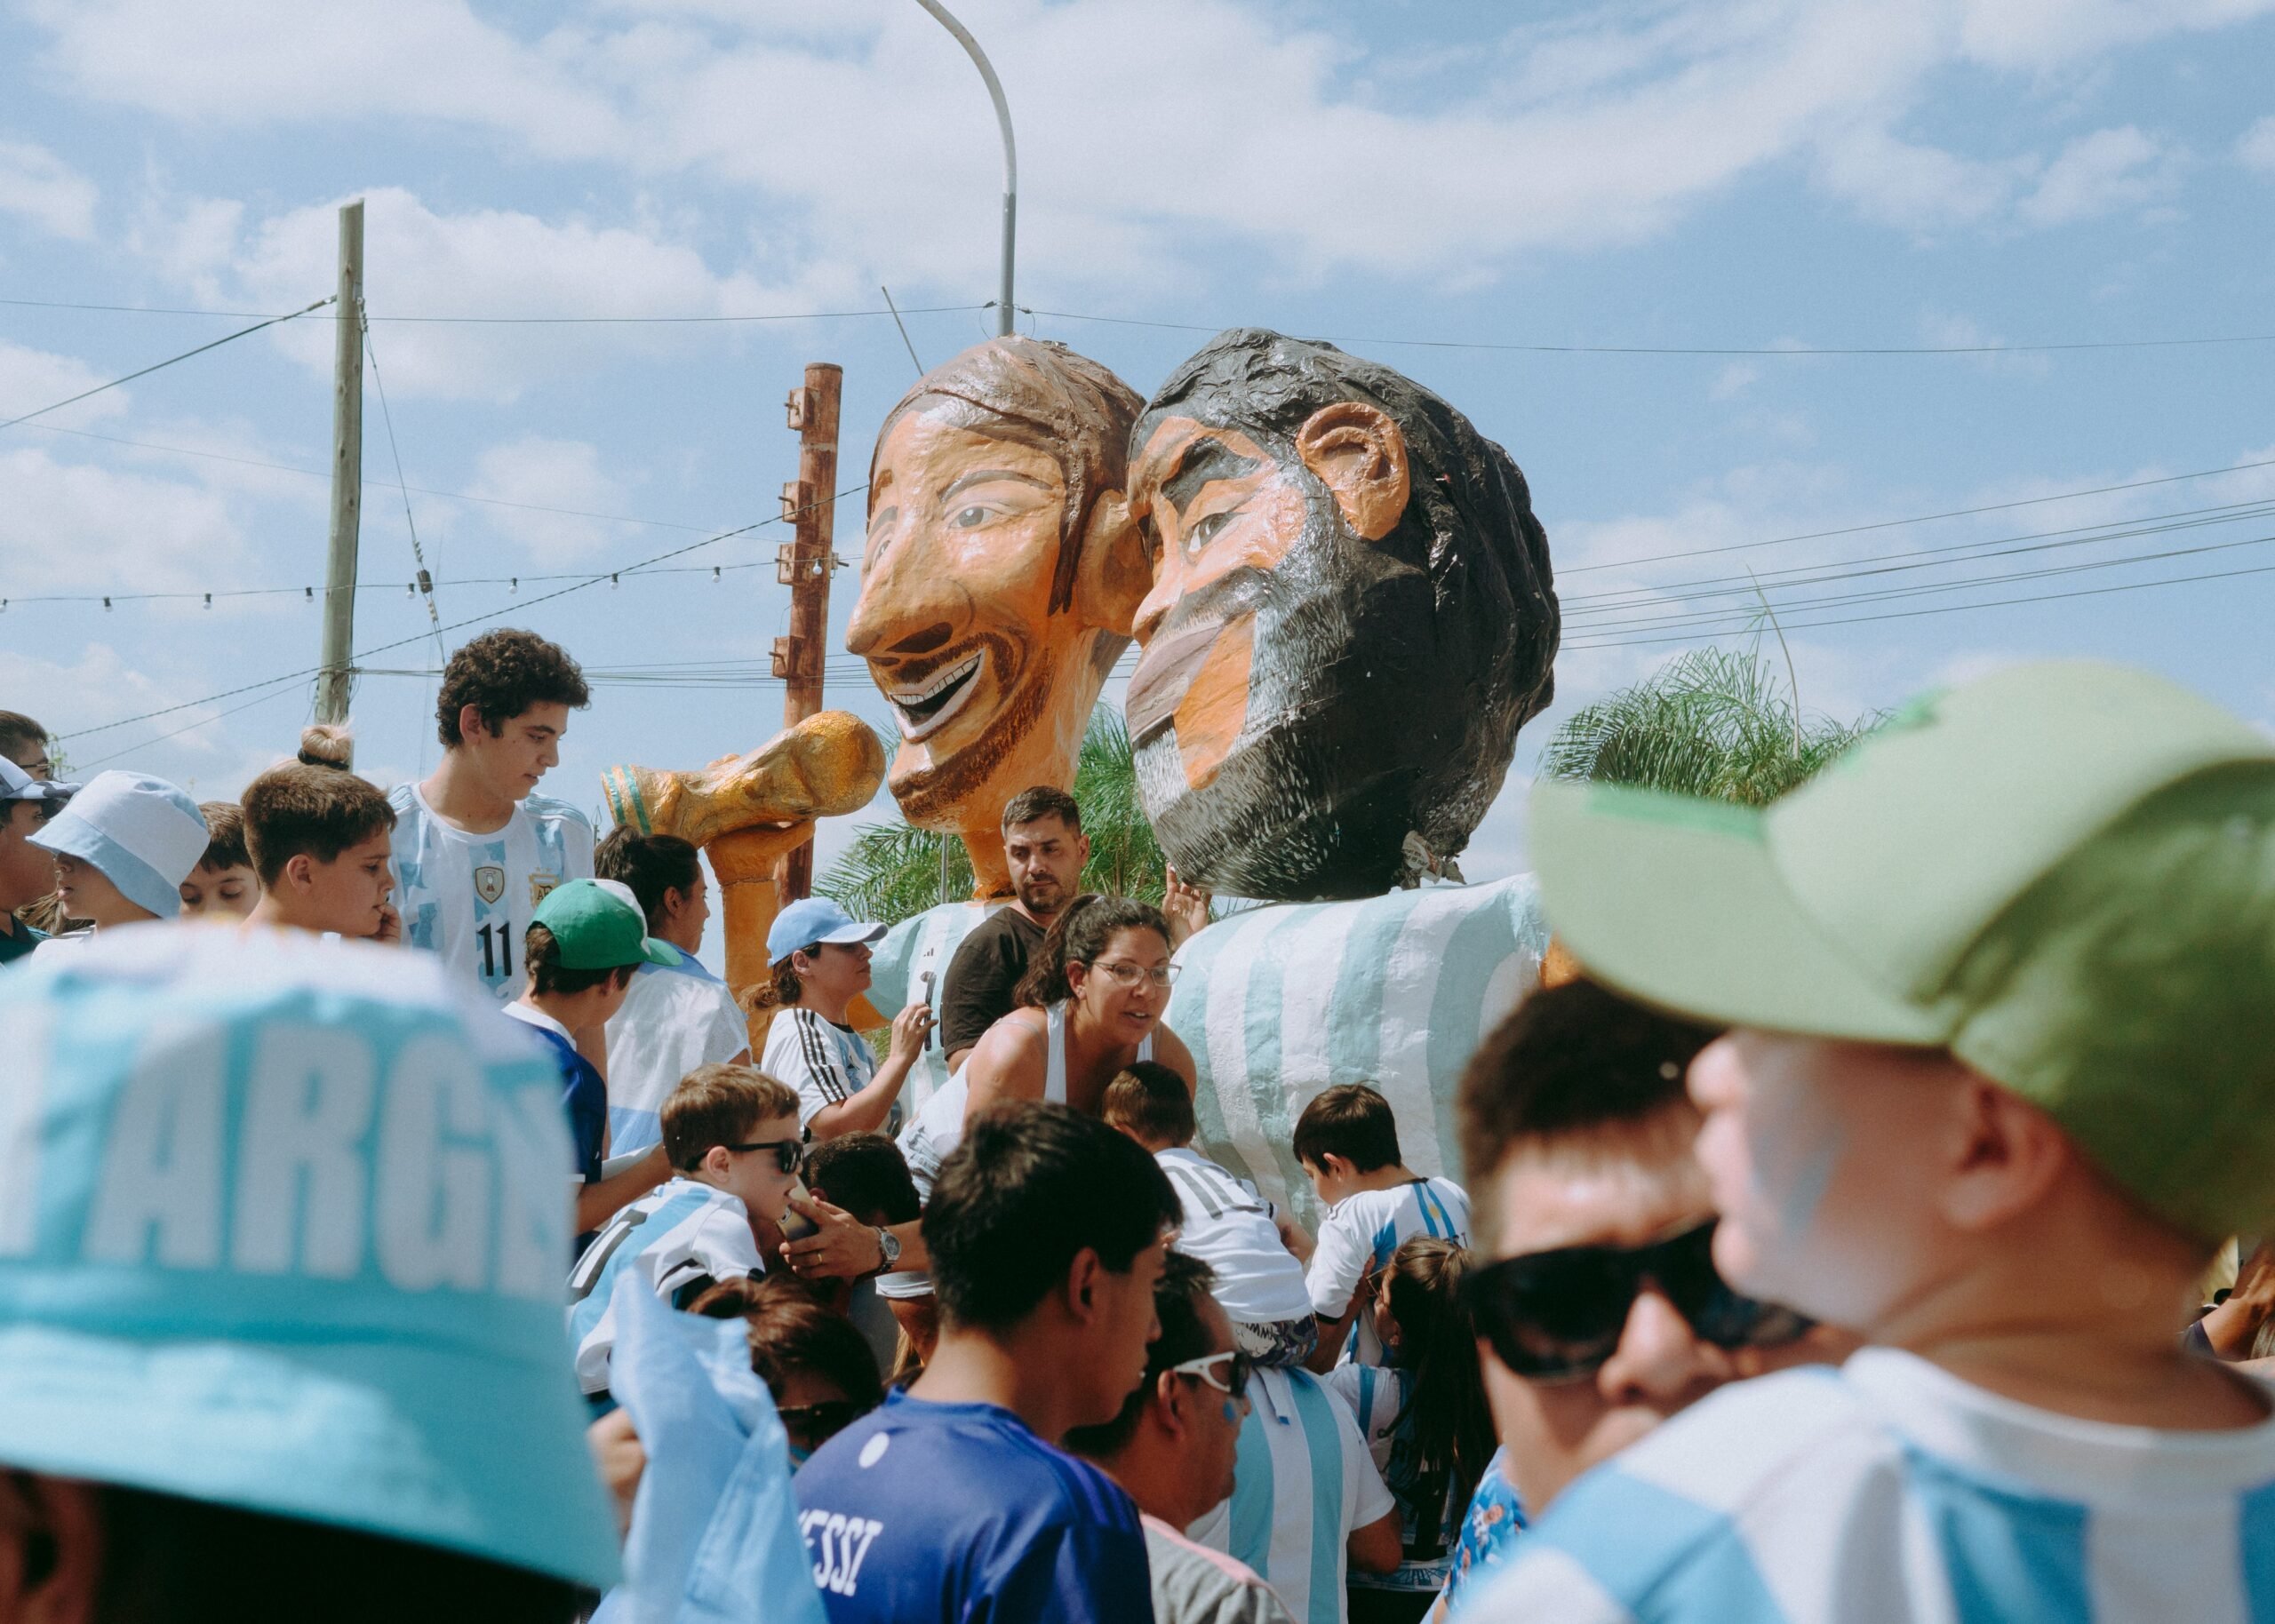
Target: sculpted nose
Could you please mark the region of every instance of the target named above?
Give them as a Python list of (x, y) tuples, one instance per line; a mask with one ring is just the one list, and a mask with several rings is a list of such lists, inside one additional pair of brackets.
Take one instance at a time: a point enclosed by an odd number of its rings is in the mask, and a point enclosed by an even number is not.
[(884, 651), (887, 655), (902, 656), (914, 656), (929, 652), (946, 643), (954, 634), (954, 627), (946, 622), (937, 622), (921, 630), (899, 640)]

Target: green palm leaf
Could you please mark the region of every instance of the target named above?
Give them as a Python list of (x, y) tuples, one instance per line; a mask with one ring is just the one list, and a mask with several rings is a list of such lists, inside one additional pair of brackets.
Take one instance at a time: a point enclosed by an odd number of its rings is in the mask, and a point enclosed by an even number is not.
[[(1080, 752), (1074, 791), (1093, 848), (1081, 882), (1084, 888), (1160, 902), (1164, 888), (1165, 864), (1138, 795), (1132, 744), (1120, 712), (1103, 703), (1094, 713)], [(816, 891), (836, 901), (856, 918), (897, 923), (943, 901), (970, 897), (974, 877), (962, 840), (896, 821), (858, 827), (853, 842), (816, 881)], [(944, 895), (941, 869), (943, 844), (947, 848), (948, 875)]]
[(1544, 747), (1539, 771), (1543, 777), (1619, 784), (1755, 806), (1765, 804), (1806, 780), (1879, 724), (1876, 714), (1847, 723), (1819, 716), (1797, 716), (1788, 692), (1755, 648), (1740, 652), (1707, 646), (1681, 653), (1644, 681), (1583, 707), (1561, 725)]

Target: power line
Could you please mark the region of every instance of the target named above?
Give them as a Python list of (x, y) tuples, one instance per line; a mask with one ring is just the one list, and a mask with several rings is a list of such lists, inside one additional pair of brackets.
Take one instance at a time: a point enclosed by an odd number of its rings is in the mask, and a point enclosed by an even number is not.
[[(1364, 335), (1336, 336), (1340, 343), (1524, 354), (1720, 357), (1956, 356), (2018, 354), (2052, 354), (2239, 346), (2275, 342), (2275, 333), (2210, 335), (2119, 339), (1931, 345), (1808, 346), (1796, 344), (1725, 345), (1558, 344)], [(931, 314), (959, 314), (995, 308), (995, 299), (984, 302), (920, 307), (728, 314), (373, 314), (370, 321), (423, 324), (499, 325), (694, 325), (773, 322)], [(199, 307), (165, 306), (24, 299), (0, 299), (0, 306), (100, 312), (240, 318), (267, 313)], [(1018, 311), (1031, 317), (1212, 334), (1241, 323), (1174, 322), (1019, 306)]]
[[(1940, 356), (2144, 349), (2275, 343), (2275, 333), (2117, 340), (1929, 346), (1664, 346), (1524, 343), (1419, 338), (1365, 335), (1329, 335), (1337, 343), (1530, 354), (1720, 357)], [(1100, 315), (1019, 306), (1024, 314), (1057, 319), (1176, 330), (1216, 333), (1241, 323), (1203, 324)]]
[[(417, 314), (369, 314), (367, 321), (421, 324), (561, 325), (723, 324), (882, 317), (896, 314), (889, 309), (865, 308), (848, 310), (730, 314), (571, 315)], [(230, 318), (267, 315), (265, 312), (0, 298), (0, 306)], [(994, 308), (994, 300), (981, 303), (904, 308), (898, 314), (962, 313)], [(271, 321), (290, 319), (280, 315), (268, 315)]]
[[(367, 476), (361, 482), (365, 488), (400, 489), (417, 494), (475, 504), (655, 528), (667, 528), (695, 532), (706, 532), (719, 527), (637, 516), (573, 509), (425, 487), (391, 485), (386, 481)], [(95, 440), (132, 448), (329, 480), (330, 476), (324, 470), (180, 446), (175, 446), (35, 422), (26, 426), (37, 431)]]
[(1563, 577), (1673, 560), (1680, 560), (1845, 536), (2073, 499), (2275, 466), (2275, 458), (2264, 458), (2214, 468), (2067, 491), (1899, 519), (1888, 520), (1765, 539), (1567, 568), (1557, 572)]
[(303, 315), (334, 302), (335, 296), (328, 296), (298, 311), (270, 317), (238, 330), (13, 418), (0, 421), (1, 431), (89, 398), (237, 340), (265, 329)]
[[(2193, 583), (2275, 573), (2275, 564), (2132, 583), (1923, 609), (1785, 623), (1788, 631), (1892, 619), (1919, 617), (1992, 608), (2110, 594)], [(1747, 633), (1742, 630), (1718, 633), (1685, 633), (1662, 636), (1620, 638), (1563, 643), (1562, 651), (1579, 651), (1679, 642), (1715, 641)]]
[[(1838, 561), (1829, 561), (1775, 571), (1761, 585), (1784, 589), (1972, 562), (1977, 560), (2062, 549), (2240, 522), (2275, 514), (2275, 501), (2257, 501), (2157, 516), (2135, 522), (2093, 525)], [(1752, 578), (1724, 577), (1686, 582), (1650, 583), (1610, 593), (1561, 599), (1567, 619), (1595, 620), (1602, 617), (1720, 597), (1752, 597), (1758, 589)]]
[[(603, 580), (614, 581), (619, 574), (634, 571), (771, 524), (792, 521), (810, 509), (795, 509), (660, 553), (614, 570), (603, 570), (563, 588), (444, 625), (437, 630), (454, 631), (497, 618), (499, 615), (531, 607), (584, 590)], [(84, 737), (315, 675), (324, 667), (316, 665), (97, 726), (54, 736), (60, 740)], [(422, 641), (423, 633), (358, 651), (350, 657), (351, 665), (367, 657)], [(866, 489), (866, 482), (836, 492), (824, 501), (833, 502)]]
[(365, 354), (371, 362), (374, 385), (382, 410), (383, 422), (397, 476), (417, 574), (416, 580), (425, 601), (427, 617), (435, 639), (438, 659), (447, 663), (447, 651), (443, 649), (433, 581), (425, 564), (423, 550), (419, 540), (398, 445), (375, 349), (371, 338), (368, 311), (359, 296), (358, 303), (359, 333)]

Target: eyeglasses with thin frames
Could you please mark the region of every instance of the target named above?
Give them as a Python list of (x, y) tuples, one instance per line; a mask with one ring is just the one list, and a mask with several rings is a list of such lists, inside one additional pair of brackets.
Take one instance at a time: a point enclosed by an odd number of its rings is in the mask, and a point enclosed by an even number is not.
[(1175, 964), (1154, 967), (1146, 967), (1119, 960), (1098, 960), (1090, 967), (1107, 975), (1122, 987), (1131, 988), (1149, 978), (1156, 988), (1168, 989), (1183, 967)]

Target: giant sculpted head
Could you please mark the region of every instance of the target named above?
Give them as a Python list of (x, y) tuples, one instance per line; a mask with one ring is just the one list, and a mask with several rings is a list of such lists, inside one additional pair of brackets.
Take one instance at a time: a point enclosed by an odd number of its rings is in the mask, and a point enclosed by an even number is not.
[(1071, 789), (1082, 734), (1108, 670), (1125, 645), (1149, 578), (1144, 545), (1128, 514), (1124, 458), (1139, 398), (1108, 370), (1055, 343), (1011, 336), (976, 345), (924, 376), (884, 419), (873, 459), (862, 584), (847, 638), (892, 706), (902, 738), (887, 781), (910, 823), (961, 834), (970, 849), (981, 896), (1009, 892), (998, 820), (1007, 800), (1033, 784)]
[(1182, 873), (1225, 893), (1266, 900), (1321, 900), (1378, 896), (1459, 854), (1500, 786), (1520, 725), (1549, 703), (1561, 625), (1545, 539), (1514, 461), (1447, 402), (1401, 375), (1328, 346), (1257, 330), (1226, 330), (1174, 370), (1145, 408), (1131, 436), (1129, 502), (1155, 549), (1154, 580), (1135, 621), (1142, 652), (1127, 701), (1142, 797), (1160, 844)]

